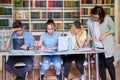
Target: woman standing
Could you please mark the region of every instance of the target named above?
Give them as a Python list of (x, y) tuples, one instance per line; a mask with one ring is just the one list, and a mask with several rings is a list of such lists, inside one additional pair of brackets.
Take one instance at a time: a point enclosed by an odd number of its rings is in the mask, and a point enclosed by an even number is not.
[(100, 6), (96, 6), (92, 9), (91, 14), (91, 18), (87, 20), (89, 21), (87, 22), (88, 30), (88, 37), (89, 37), (87, 42), (89, 42), (90, 39), (92, 39), (92, 47), (95, 48), (101, 48), (109, 51), (107, 52), (104, 54), (105, 53), (100, 53), (99, 56), (99, 71), (101, 79), (102, 80), (106, 80), (106, 68), (107, 66), (111, 79), (112, 80), (116, 80), (115, 75), (115, 70), (113, 62), (114, 62), (114, 55), (113, 57), (114, 53), (113, 55), (114, 51), (114, 36), (113, 38), (114, 34), (115, 26), (113, 20), (107, 15), (105, 15), (104, 9)]

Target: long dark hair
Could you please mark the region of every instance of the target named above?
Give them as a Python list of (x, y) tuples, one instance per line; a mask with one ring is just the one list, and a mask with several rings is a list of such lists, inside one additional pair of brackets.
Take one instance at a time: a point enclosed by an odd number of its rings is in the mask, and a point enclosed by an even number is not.
[(45, 32), (47, 32), (47, 27), (48, 25), (52, 25), (55, 26), (55, 24), (53, 20), (52, 19), (48, 19), (48, 21), (46, 23), (45, 28)]
[(92, 14), (95, 15), (99, 15), (100, 18), (98, 19), (100, 19), (100, 23), (104, 22), (105, 14), (106, 16), (104, 9), (100, 6), (96, 6), (92, 9), (91, 14), (92, 16)]

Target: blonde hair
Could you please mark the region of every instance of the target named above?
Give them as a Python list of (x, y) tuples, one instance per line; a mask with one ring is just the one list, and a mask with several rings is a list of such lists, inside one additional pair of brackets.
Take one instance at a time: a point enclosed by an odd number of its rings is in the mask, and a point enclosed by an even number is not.
[[(71, 26), (70, 33), (71, 31), (71, 35), (75, 35), (76, 29), (77, 29), (73, 23)], [(83, 32), (85, 30), (83, 26), (84, 25), (80, 25), (80, 30)]]

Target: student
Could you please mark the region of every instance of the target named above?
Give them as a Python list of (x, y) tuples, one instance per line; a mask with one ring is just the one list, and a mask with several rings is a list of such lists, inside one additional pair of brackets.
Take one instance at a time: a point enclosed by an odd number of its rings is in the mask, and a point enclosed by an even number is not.
[[(43, 50), (57, 50), (58, 48), (58, 37), (62, 35), (60, 34), (62, 33), (55, 31), (55, 24), (53, 20), (51, 19), (50, 18), (47, 22), (45, 27), (46, 31), (47, 32), (45, 32), (41, 35), (40, 39), (37, 44), (37, 48), (38, 46), (41, 50), (45, 51)], [(41, 78), (43, 78), (40, 80), (43, 80), (44, 76), (43, 76), (48, 69), (49, 69), (51, 61), (53, 63), (57, 76), (58, 80), (61, 80), (61, 73), (60, 75), (61, 69), (61, 56), (59, 55), (45, 55), (41, 57), (42, 61), (42, 65), (40, 71), (41, 75), (42, 74)]]
[(113, 30), (115, 30), (115, 26), (113, 21), (110, 16), (106, 15), (103, 8), (100, 6), (96, 6), (92, 9), (91, 13), (91, 17), (88, 20), (87, 24), (88, 28), (88, 38), (87, 42), (88, 44), (91, 38), (92, 40), (92, 47), (94, 48), (98, 48), (108, 50), (108, 52), (102, 53), (99, 54), (99, 71), (101, 79), (102, 80), (106, 80), (106, 69), (107, 67), (111, 78), (111, 80), (116, 80), (115, 75), (115, 68), (113, 63), (114, 61), (114, 55), (113, 57), (114, 53), (113, 55), (114, 51), (114, 36), (113, 36), (115, 31)]
[[(34, 50), (35, 46), (34, 48), (35, 44), (35, 41), (31, 33), (27, 32), (24, 32), (23, 25), (20, 21), (16, 20), (18, 21), (16, 21), (13, 23), (13, 27), (10, 32), (9, 34), (9, 38), (6, 40), (5, 47), (7, 50), (10, 48), (10, 50)], [(16, 75), (17, 76), (15, 80), (25, 80), (25, 76), (26, 72), (30, 71), (31, 69), (32, 71), (33, 65), (33, 56), (9, 56), (8, 61), (7, 61), (5, 66), (6, 70)], [(14, 67), (15, 64), (19, 62), (21, 62), (25, 63), (25, 67), (19, 68), (19, 69)]]
[[(76, 66), (79, 71), (81, 74), (81, 80), (87, 80), (84, 78), (86, 78), (84, 74), (84, 68), (83, 63), (84, 65), (85, 55), (83, 54), (75, 54), (73, 55), (67, 55), (65, 56), (64, 69), (64, 80), (68, 80), (68, 76), (70, 71), (72, 61), (75, 61)], [(68, 36), (76, 36), (76, 42), (75, 49), (81, 48), (84, 47), (84, 43), (86, 39), (86, 32), (82, 27), (80, 22), (78, 21), (76, 21), (72, 24), (71, 29), (69, 32)]]

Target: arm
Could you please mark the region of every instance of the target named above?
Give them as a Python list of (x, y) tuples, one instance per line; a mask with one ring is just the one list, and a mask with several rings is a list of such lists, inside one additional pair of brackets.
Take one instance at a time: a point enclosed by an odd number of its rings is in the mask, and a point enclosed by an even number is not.
[(42, 43), (44, 42), (40, 39), (37, 43), (36, 48), (37, 50), (41, 49), (39, 50), (45, 50), (45, 48)]
[(76, 37), (79, 49), (80, 48), (82, 48), (84, 44), (85, 40), (81, 40), (77, 37)]
[(76, 38), (77, 38), (77, 42), (80, 49), (81, 48), (84, 46), (86, 38), (86, 31), (83, 31), (80, 35), (78, 34)]
[(113, 34), (111, 31), (108, 31), (106, 32), (100, 36), (99, 40), (102, 41), (106, 38), (104, 37), (106, 37)]
[(54, 50), (58, 49), (58, 46), (54, 46), (47, 48), (50, 50)]
[(13, 28), (13, 30), (12, 28), (9, 34), (9, 37), (7, 39), (5, 43), (5, 49), (8, 50), (10, 46), (10, 41), (12, 34), (17, 30)]
[(106, 19), (108, 26), (109, 30), (101, 35), (99, 40), (102, 41), (104, 40), (104, 38), (110, 35), (114, 34), (115, 30), (115, 26), (113, 20), (112, 21), (111, 17), (108, 16), (106, 17), (107, 21)]

